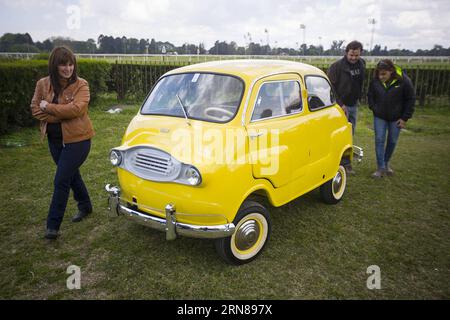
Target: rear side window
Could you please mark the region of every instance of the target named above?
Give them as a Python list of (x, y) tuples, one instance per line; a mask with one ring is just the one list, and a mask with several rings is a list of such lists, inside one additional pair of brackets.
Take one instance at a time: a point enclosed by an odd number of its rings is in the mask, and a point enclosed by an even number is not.
[(332, 89), (329, 83), (325, 78), (318, 76), (306, 76), (305, 79), (306, 86), (308, 94), (308, 105), (310, 110), (314, 110), (329, 106), (335, 104), (335, 97)]
[(257, 97), (256, 102), (252, 116), (252, 121), (262, 120), (262, 119), (282, 116), (297, 113), (302, 111), (302, 103), (300, 93), (300, 84), (296, 81), (277, 81), (275, 82), (268, 82), (263, 84), (260, 89)]

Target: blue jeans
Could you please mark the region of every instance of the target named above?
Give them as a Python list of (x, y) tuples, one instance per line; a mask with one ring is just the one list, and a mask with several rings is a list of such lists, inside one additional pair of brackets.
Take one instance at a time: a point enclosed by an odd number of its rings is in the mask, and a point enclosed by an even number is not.
[(348, 120), (352, 125), (352, 134), (354, 137), (356, 126), (358, 106), (357, 104), (353, 106), (346, 106), (348, 115), (347, 116)]
[(56, 173), (54, 179), (54, 190), (49, 210), (47, 221), (47, 228), (58, 231), (63, 219), (69, 197), (70, 189), (73, 189), (74, 198), (78, 204), (78, 209), (83, 212), (92, 212), (92, 204), (86, 187), (80, 175), (79, 169), (86, 159), (89, 153), (91, 145), (91, 140), (87, 140), (75, 143), (70, 143), (63, 146), (61, 142), (53, 141), (49, 139), (49, 148), (53, 159), (57, 166)]
[[(394, 151), (398, 140), (401, 129), (397, 126), (396, 121), (387, 121), (380, 118), (374, 116), (375, 145), (376, 156), (378, 169), (386, 169)], [(386, 140), (386, 131), (387, 133), (387, 143)]]

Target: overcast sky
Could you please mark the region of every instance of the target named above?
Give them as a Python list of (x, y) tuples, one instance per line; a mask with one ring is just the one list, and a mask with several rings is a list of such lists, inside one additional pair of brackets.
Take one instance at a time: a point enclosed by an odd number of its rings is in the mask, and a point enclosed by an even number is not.
[(299, 25), (305, 25), (305, 39), (307, 44), (322, 45), (327, 49), (333, 40), (360, 40), (366, 48), (370, 45), (372, 25), (368, 24), (370, 18), (375, 18), (374, 44), (387, 45), (389, 49), (431, 49), (436, 43), (450, 48), (450, 0), (399, 0), (395, 1), (381, 0), (332, 0), (328, 1), (312, 0), (217, 0), (213, 1), (201, 0), (130, 0), (69, 0), (65, 1), (45, 0), (0, 0), (0, 34), (29, 32), (34, 41), (42, 41), (52, 36), (63, 36), (78, 40), (97, 39), (100, 34), (150, 39), (154, 38), (158, 41), (169, 41), (179, 46), (186, 42), (197, 44), (203, 42), (208, 50), (213, 45), (215, 40), (234, 41), (242, 47), (245, 43), (244, 34), (250, 33), (253, 42), (266, 44), (268, 35), (270, 46), (295, 47), (303, 42), (303, 31)]

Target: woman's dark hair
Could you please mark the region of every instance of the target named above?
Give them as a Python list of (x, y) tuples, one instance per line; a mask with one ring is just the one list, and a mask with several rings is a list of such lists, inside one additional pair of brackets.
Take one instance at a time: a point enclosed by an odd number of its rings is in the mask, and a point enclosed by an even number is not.
[(392, 72), (391, 78), (399, 78), (399, 75), (397, 75), (396, 69), (394, 64), (392, 60), (388, 59), (383, 59), (378, 62), (375, 68), (374, 77), (376, 79), (380, 78), (379, 77), (379, 71), (388, 71)]
[(73, 64), (74, 68), (73, 73), (68, 82), (68, 84), (74, 83), (77, 79), (77, 65), (76, 58), (72, 51), (69, 48), (62, 46), (58, 47), (55, 47), (52, 51), (49, 58), (48, 68), (51, 84), (56, 94), (59, 94), (63, 88), (61, 87), (60, 78), (58, 71), (58, 65), (64, 65), (68, 63)]
[(362, 53), (363, 49), (363, 44), (358, 41), (354, 40), (347, 44), (345, 51), (348, 53), (351, 50), (355, 50), (360, 49)]

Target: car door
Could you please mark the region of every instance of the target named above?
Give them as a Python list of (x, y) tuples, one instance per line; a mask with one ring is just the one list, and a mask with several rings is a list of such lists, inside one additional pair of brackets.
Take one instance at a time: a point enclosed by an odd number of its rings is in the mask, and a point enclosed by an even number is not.
[(299, 75), (294, 73), (271, 76), (257, 82), (254, 88), (251, 101), (251, 110), (246, 126), (248, 137), (249, 150), (254, 178), (267, 178), (277, 188), (285, 185), (306, 174), (309, 161), (309, 150), (306, 141), (308, 135), (307, 130), (306, 121), (303, 116), (302, 81)]
[(337, 133), (341, 129), (341, 122), (336, 119), (341, 116), (336, 107), (334, 95), (330, 84), (326, 78), (318, 75), (305, 76), (305, 81), (308, 98), (308, 108), (310, 112), (309, 117), (314, 124), (310, 128), (311, 139), (310, 154), (310, 174), (312, 183), (321, 181), (325, 172), (334, 160), (331, 153), (332, 149), (333, 135)]

